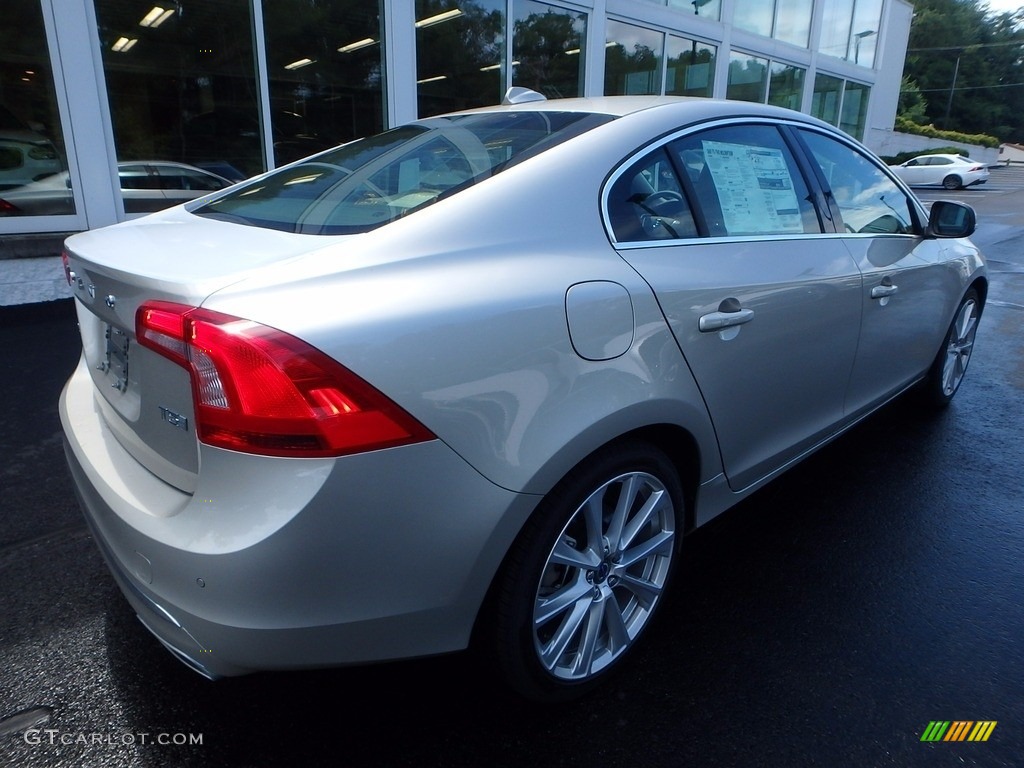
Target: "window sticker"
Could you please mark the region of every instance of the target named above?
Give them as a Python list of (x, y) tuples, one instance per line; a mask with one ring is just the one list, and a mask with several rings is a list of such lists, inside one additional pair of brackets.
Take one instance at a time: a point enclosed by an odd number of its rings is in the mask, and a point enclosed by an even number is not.
[(703, 140), (705, 161), (716, 188), (726, 229), (731, 234), (793, 232), (803, 233), (804, 229), (793, 180), (781, 149)]

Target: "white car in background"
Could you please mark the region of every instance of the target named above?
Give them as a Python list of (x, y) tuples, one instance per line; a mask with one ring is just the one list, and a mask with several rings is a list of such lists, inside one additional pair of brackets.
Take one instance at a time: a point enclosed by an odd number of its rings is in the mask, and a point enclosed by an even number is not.
[(909, 186), (941, 186), (946, 189), (953, 190), (986, 183), (989, 177), (989, 172), (987, 166), (963, 156), (948, 154), (932, 154), (915, 157), (902, 164), (889, 167)]

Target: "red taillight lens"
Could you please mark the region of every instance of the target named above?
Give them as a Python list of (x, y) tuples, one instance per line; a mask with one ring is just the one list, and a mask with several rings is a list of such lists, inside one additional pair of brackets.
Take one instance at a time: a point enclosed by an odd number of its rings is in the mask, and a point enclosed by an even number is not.
[(70, 286), (72, 281), (68, 254), (66, 250), (62, 250), (61, 257), (66, 280)]
[(137, 342), (190, 370), (199, 438), (205, 443), (233, 450), (275, 456), (337, 456), (430, 440), (435, 437), (409, 414), (343, 366), (306, 343), (276, 329), (217, 312), (165, 302), (145, 302), (136, 313)]
[(17, 206), (4, 199), (0, 198), (0, 215), (16, 215), (22, 213), (21, 209)]

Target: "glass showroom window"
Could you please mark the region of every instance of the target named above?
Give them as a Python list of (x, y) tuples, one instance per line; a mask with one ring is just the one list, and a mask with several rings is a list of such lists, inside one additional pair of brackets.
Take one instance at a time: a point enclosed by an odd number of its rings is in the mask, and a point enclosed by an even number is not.
[(881, 18), (882, 0), (826, 0), (819, 49), (821, 53), (851, 61), (865, 67), (873, 67), (878, 33)]
[(808, 44), (813, 4), (813, 0), (777, 0), (775, 15), (775, 25), (773, 33), (773, 37), (781, 41), (806, 48)]
[(738, 28), (760, 35), (774, 37), (779, 40), (803, 47), (807, 46), (810, 26), (811, 14), (813, 0), (745, 0), (734, 5), (734, 25)]
[(768, 60), (739, 52), (733, 52), (730, 56), (729, 71), (727, 89), (727, 98), (730, 99), (764, 103), (766, 95), (768, 66)]
[(719, 20), (721, 13), (721, 0), (654, 0), (654, 2), (674, 8), (693, 14), (705, 19)]
[(770, 74), (768, 98), (768, 103), (774, 105), (796, 110), (800, 110), (806, 73), (805, 69), (775, 61), (770, 64)]
[(384, 127), (380, 6), (364, 0), (323, 0), (313, 3), (308, 0), (264, 0), (263, 7), (275, 164), (279, 166), (346, 141), (381, 132)]
[(667, 68), (665, 92), (671, 95), (711, 97), (713, 93), (716, 47), (707, 44), (669, 35), (667, 43)]
[(774, 11), (774, 0), (747, 0), (735, 4), (733, 22), (735, 27), (760, 35), (771, 36)]
[(75, 207), (71, 192), (64, 143), (39, 0), (4, 0), (3, 22), (0, 26), (0, 217), (34, 215), (75, 214)]
[[(155, 208), (152, 191), (159, 188), (159, 163), (177, 162), (218, 174), (228, 179), (240, 179), (265, 170), (261, 122), (259, 118), (250, 7), (248, 0), (210, 0), (200, 3), (154, 5), (150, 2), (125, 2), (121, 0), (96, 0), (99, 35), (118, 162), (123, 165), (131, 161), (144, 161), (154, 177), (145, 195), (137, 184), (121, 190), (126, 212), (131, 213)], [(181, 201), (168, 197), (167, 206)], [(196, 198), (209, 190), (194, 190)]]
[(865, 126), (870, 87), (863, 84), (846, 81), (844, 90), (840, 116), (839, 127), (859, 140), (863, 139), (863, 135)]
[(663, 33), (609, 19), (606, 26), (605, 95), (633, 95), (660, 94), (662, 90)]
[(530, 0), (513, 0), (513, 84), (533, 89), (551, 98), (577, 97), (583, 94), (584, 56), (587, 17), (585, 13), (573, 12)]
[(415, 0), (418, 114), (423, 117), (456, 110), (500, 103), (507, 80), (503, 72), (505, 49), (505, 0)]
[(811, 110), (812, 115), (833, 125), (838, 125), (839, 115), (843, 85), (842, 79), (819, 73), (815, 76)]

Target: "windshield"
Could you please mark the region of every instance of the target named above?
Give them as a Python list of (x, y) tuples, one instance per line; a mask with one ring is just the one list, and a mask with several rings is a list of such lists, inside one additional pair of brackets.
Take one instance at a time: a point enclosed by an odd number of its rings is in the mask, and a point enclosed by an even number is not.
[(366, 232), (477, 183), (525, 159), (613, 119), (607, 115), (584, 113), (538, 111), (473, 114), (428, 119), (347, 144), (243, 185), (221, 197), (190, 210), (196, 215), (295, 233), (329, 235)]

